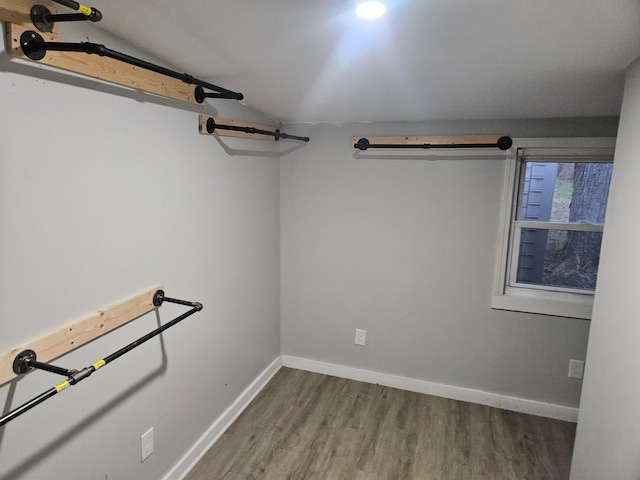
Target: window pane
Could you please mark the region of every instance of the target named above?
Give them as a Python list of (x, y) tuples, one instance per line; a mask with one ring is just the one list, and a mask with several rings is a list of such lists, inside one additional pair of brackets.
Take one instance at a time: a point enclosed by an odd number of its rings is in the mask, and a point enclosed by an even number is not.
[(602, 232), (569, 231), (565, 230), (531, 229), (526, 228), (521, 230), (520, 246), (519, 250), (516, 282), (525, 284), (587, 290), (595, 290), (602, 237)]
[(600, 225), (604, 224), (609, 186), (613, 165), (609, 163), (581, 163), (525, 162), (525, 176), (521, 191), (519, 212), (518, 219), (523, 220), (562, 222), (586, 222)]

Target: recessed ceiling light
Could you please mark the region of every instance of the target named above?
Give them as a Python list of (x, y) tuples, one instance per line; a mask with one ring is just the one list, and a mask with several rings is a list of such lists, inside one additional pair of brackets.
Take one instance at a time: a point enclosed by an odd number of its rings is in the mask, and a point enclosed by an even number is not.
[(384, 15), (386, 11), (386, 7), (382, 2), (376, 1), (366, 1), (358, 4), (356, 8), (356, 14), (363, 19), (367, 19), (371, 20), (380, 18)]

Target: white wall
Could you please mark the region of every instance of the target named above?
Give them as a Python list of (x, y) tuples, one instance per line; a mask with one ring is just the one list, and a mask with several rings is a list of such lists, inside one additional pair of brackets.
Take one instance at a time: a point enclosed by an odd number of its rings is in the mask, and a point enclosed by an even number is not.
[(620, 480), (637, 480), (640, 476), (640, 383), (637, 378), (640, 367), (640, 323), (637, 312), (638, 281), (636, 272), (640, 267), (640, 228), (637, 221), (637, 208), (640, 203), (638, 184), (640, 180), (640, 137), (637, 132), (640, 121), (640, 58), (628, 68), (615, 157), (615, 163), (602, 248), (598, 285), (594, 305), (591, 334), (589, 343), (583, 392), (571, 474), (571, 480), (597, 480), (605, 478)]
[[(198, 108), (30, 65), (16, 63), (0, 52), (0, 349), (5, 351), (161, 282), (168, 296), (202, 302), (205, 309), (97, 372), (89, 379), (64, 391), (0, 429), (0, 479), (125, 479), (156, 480), (164, 476), (257, 375), (279, 355), (279, 164), (276, 143), (234, 139), (221, 144), (212, 137), (198, 134)], [(55, 361), (70, 369), (87, 366), (187, 310), (165, 303), (157, 317), (153, 312)], [(36, 371), (22, 379), (0, 386), (0, 412), (6, 412), (61, 381), (57, 375)], [(232, 101), (219, 101), (205, 112), (264, 124), (268, 119)], [(152, 426), (155, 430), (155, 454), (141, 464), (139, 436)], [(119, 45), (114, 39), (93, 37), (89, 40)]]
[[(282, 212), (282, 351), (285, 355), (415, 379), (574, 408), (578, 406), (581, 382), (566, 377), (569, 359), (585, 359), (589, 321), (492, 310), (490, 303), (504, 166), (503, 160), (424, 160), (355, 158), (350, 148), (351, 136), (497, 133), (515, 136), (615, 136), (616, 121), (595, 119), (576, 121), (551, 120), (547, 121), (459, 122), (422, 124), (394, 123), (333, 126), (288, 125), (313, 138), (307, 149), (282, 158), (281, 194)], [(367, 329), (367, 346), (354, 346), (354, 329)]]

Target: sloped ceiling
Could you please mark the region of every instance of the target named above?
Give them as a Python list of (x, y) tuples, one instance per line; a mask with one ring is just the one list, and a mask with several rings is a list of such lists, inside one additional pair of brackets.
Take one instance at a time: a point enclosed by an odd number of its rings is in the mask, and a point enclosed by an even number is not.
[(624, 70), (640, 53), (640, 0), (387, 0), (388, 15), (376, 23), (355, 18), (353, 0), (97, 0), (84, 3), (100, 9), (104, 17), (99, 26), (189, 74), (246, 95), (243, 102), (283, 122), (393, 121), (606, 116), (618, 116), (623, 90)]

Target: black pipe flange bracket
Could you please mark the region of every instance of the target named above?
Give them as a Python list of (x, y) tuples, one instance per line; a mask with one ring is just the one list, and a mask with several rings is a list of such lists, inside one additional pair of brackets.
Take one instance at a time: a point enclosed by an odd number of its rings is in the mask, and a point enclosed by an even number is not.
[(165, 296), (165, 294), (163, 290), (157, 290), (153, 297), (153, 305), (157, 307), (161, 306), (164, 300)]
[(28, 365), (30, 361), (36, 360), (36, 353), (32, 350), (28, 349), (19, 353), (15, 358), (13, 364), (13, 369), (14, 373), (18, 374), (22, 374), (26, 373), (32, 369), (32, 367)]
[(209, 134), (213, 134), (215, 130), (216, 126), (215, 120), (211, 117), (210, 116), (207, 120), (206, 125), (206, 129)]
[(55, 24), (48, 19), (51, 17), (51, 11), (46, 7), (42, 5), (34, 5), (30, 11), (30, 17), (33, 24), (39, 31), (44, 32), (52, 32), (54, 25)]
[(497, 145), (500, 150), (507, 150), (512, 146), (513, 142), (511, 138), (507, 136), (503, 136), (498, 139), (497, 144)]
[(23, 52), (29, 59), (38, 61), (44, 58), (47, 50), (44, 47), (44, 38), (36, 32), (32, 31), (24, 31), (20, 38), (20, 44)]

